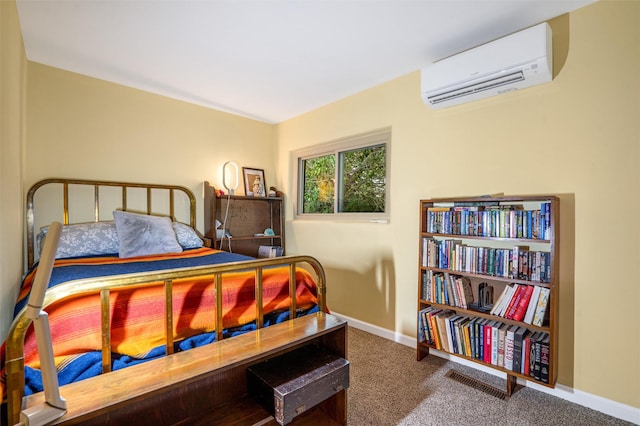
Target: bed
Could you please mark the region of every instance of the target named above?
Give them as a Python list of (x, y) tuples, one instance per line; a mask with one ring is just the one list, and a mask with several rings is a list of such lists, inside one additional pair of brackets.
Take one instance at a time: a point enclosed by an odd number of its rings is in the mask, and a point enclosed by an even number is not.
[[(18, 424), (25, 405), (42, 403), (45, 398), (36, 336), (25, 308), (38, 264), (39, 248), (46, 239), (49, 220), (60, 218), (62, 233), (43, 306), (48, 315), (57, 375), (62, 395), (93, 395), (89, 397), (67, 397), (69, 406), (59, 422), (115, 424), (136, 419), (157, 424), (195, 424), (204, 417), (207, 424), (215, 424), (222, 413), (263, 421), (264, 415), (249, 399), (242, 379), (248, 366), (306, 345), (325, 348), (346, 357), (345, 323), (329, 314), (325, 302), (325, 276), (321, 265), (310, 256), (289, 256), (273, 259), (258, 259), (211, 249), (195, 230), (196, 206), (194, 193), (180, 186), (67, 179), (49, 179), (36, 183), (27, 193), (27, 268), (14, 313), (14, 321), (1, 350), (2, 390), (9, 424)], [(346, 422), (346, 398), (343, 390), (321, 407), (337, 425)], [(53, 202), (61, 211), (45, 207)], [(35, 205), (45, 214), (37, 217)]]

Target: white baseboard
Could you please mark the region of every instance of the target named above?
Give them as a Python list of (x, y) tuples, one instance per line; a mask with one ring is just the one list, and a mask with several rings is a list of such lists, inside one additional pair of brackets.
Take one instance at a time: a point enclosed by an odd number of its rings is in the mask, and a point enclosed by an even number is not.
[[(603, 413), (635, 424), (640, 425), (640, 409), (588, 393), (559, 384), (554, 389), (538, 385), (532, 382), (522, 380), (518, 380), (519, 384), (586, 407), (599, 411)], [(335, 315), (347, 321), (350, 326), (415, 349), (416, 347), (416, 342), (415, 338), (404, 335), (335, 312), (331, 312)], [(450, 356), (443, 352), (436, 350), (430, 350), (430, 354), (495, 375), (502, 378), (505, 375), (496, 370), (455, 356)]]

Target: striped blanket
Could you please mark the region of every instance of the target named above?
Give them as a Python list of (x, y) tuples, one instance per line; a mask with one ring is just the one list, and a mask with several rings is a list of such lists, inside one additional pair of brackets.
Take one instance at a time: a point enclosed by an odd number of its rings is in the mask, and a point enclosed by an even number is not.
[[(165, 355), (164, 310), (165, 306), (163, 286), (149, 288), (111, 291), (111, 309), (112, 369), (117, 369)], [(60, 385), (99, 374), (101, 369), (101, 322), (99, 294), (77, 296), (62, 303), (55, 303), (47, 307)], [(252, 258), (199, 247), (182, 253), (123, 259), (113, 256), (106, 256), (56, 260), (49, 287), (74, 279), (208, 265)], [(173, 289), (173, 331), (178, 351), (215, 341), (215, 285), (211, 276), (174, 280)], [(255, 328), (255, 292), (253, 271), (223, 275), (223, 325), (225, 337)], [(288, 319), (289, 298), (288, 293), (289, 268), (284, 267), (263, 269), (263, 302), (266, 325)], [(35, 334), (32, 326), (26, 336), (24, 345), (25, 363), (26, 395), (42, 390)], [(297, 305), (302, 314), (314, 309), (317, 301), (315, 280), (307, 271), (299, 268), (296, 272), (297, 287)], [(35, 273), (35, 269), (26, 274), (16, 306), (15, 314), (25, 306)], [(0, 384), (4, 401), (6, 393), (5, 384), (5, 343), (0, 349)]]

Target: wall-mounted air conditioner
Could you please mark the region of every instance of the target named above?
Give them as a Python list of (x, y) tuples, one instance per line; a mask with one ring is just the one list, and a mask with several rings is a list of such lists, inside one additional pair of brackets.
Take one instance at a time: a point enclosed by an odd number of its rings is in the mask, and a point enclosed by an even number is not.
[(480, 99), (552, 81), (552, 36), (550, 27), (546, 22), (535, 26), (444, 59), (422, 69), (421, 77), (422, 85), (422, 96), (425, 103), (435, 109), (447, 107)]

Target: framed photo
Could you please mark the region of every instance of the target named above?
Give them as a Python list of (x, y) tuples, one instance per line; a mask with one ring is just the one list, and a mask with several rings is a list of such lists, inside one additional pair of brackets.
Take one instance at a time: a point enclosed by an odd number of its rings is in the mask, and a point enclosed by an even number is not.
[(264, 174), (264, 170), (262, 169), (249, 168), (243, 167), (243, 172), (245, 189), (245, 193), (247, 196), (262, 197), (266, 197), (266, 186)]

